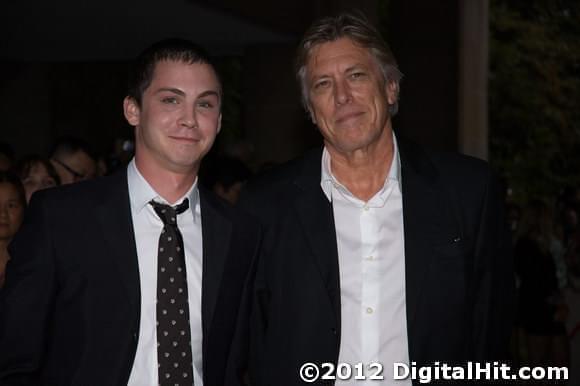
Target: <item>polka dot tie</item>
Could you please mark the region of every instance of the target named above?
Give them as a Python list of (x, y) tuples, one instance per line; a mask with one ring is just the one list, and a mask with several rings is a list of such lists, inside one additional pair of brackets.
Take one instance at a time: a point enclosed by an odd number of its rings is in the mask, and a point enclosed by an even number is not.
[(157, 299), (156, 311), (157, 325), (157, 346), (159, 385), (165, 386), (188, 385), (193, 385), (193, 376), (187, 283), (183, 241), (181, 234), (177, 226), (177, 216), (189, 208), (189, 202), (187, 197), (182, 203), (174, 207), (152, 201), (150, 203), (159, 217), (163, 221), (164, 226), (160, 236), (158, 250)]

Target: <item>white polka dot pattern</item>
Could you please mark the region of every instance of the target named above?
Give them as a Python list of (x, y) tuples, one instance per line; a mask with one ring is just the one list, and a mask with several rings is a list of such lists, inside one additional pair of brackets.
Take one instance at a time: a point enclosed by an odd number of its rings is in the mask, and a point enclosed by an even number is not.
[(190, 206), (186, 198), (182, 203), (174, 208), (160, 203), (150, 202), (157, 214), (164, 224), (159, 240), (158, 257), (157, 294), (157, 324), (159, 385), (164, 386), (176, 385), (189, 386), (193, 385), (193, 375), (191, 345), (191, 336), (189, 324), (189, 315), (186, 273), (183, 250), (183, 242), (181, 234), (177, 226), (176, 217)]

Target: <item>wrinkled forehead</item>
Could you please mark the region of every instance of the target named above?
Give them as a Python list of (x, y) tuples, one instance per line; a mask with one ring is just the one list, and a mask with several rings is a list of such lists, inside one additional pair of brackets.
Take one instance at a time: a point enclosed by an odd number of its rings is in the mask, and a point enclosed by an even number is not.
[(344, 69), (357, 66), (370, 67), (379, 69), (379, 64), (372, 52), (372, 50), (359, 44), (350, 38), (342, 38), (331, 41), (322, 42), (312, 46), (309, 51), (305, 64), (306, 76), (310, 78), (336, 67), (341, 67)]

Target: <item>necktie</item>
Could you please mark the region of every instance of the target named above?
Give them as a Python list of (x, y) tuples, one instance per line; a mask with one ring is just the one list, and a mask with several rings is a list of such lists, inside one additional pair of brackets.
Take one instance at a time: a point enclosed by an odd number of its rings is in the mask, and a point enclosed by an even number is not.
[(187, 283), (183, 241), (182, 236), (177, 226), (177, 216), (189, 208), (189, 202), (187, 197), (183, 202), (175, 207), (151, 201), (150, 202), (158, 216), (163, 222), (164, 226), (159, 239), (158, 254), (157, 295), (156, 315), (157, 321), (157, 348), (159, 385), (163, 386), (188, 385), (193, 385), (193, 376)]

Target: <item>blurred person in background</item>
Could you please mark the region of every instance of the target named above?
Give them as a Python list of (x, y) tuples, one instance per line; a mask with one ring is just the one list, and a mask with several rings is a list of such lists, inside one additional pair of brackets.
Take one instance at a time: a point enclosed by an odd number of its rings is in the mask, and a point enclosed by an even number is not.
[(574, 240), (575, 236), (578, 232), (578, 211), (572, 205), (568, 205), (562, 209), (562, 222), (564, 241), (567, 244)]
[(63, 137), (56, 142), (50, 154), (50, 160), (56, 171), (59, 177), (61, 184), (68, 184), (93, 178), (97, 175), (97, 163), (90, 148), (86, 142), (74, 137)]
[(564, 302), (558, 279), (556, 259), (554, 246), (558, 241), (552, 219), (552, 213), (546, 204), (538, 200), (534, 200), (524, 209), (521, 222), (519, 235), (514, 252), (516, 272), (520, 280), (519, 301), (519, 321), (525, 333), (525, 341), (529, 363), (535, 365), (549, 365), (564, 366), (568, 364), (568, 345), (564, 321), (565, 322), (568, 312)]
[(20, 178), (25, 191), (26, 201), (28, 204), (33, 193), (40, 190), (60, 185), (60, 181), (59, 177), (50, 161), (37, 155), (31, 155), (21, 160), (16, 167), (16, 173)]
[(4, 278), (6, 264), (10, 258), (7, 250), (8, 245), (18, 230), (22, 222), (24, 210), (26, 205), (24, 190), (19, 178), (10, 172), (0, 171), (0, 288), (3, 286), (5, 277)]
[(122, 136), (114, 139), (112, 143), (112, 147), (111, 151), (99, 155), (97, 163), (97, 176), (106, 176), (114, 173), (118, 170), (126, 167), (134, 156), (135, 148), (135, 144), (134, 139)]
[(252, 174), (249, 168), (240, 160), (233, 157), (221, 156), (214, 159), (209, 163), (202, 176), (201, 181), (216, 194), (233, 205), (237, 203), (243, 184), (250, 178)]
[(134, 155), (135, 149), (135, 142), (133, 138), (119, 137), (114, 140), (112, 153), (108, 155), (107, 163), (107, 167), (110, 173), (111, 172), (119, 168), (124, 167), (130, 162)]
[(513, 203), (509, 203), (506, 207), (506, 217), (508, 224), (513, 243), (517, 242), (517, 237), (518, 227), (521, 220), (521, 208), (517, 204)]

